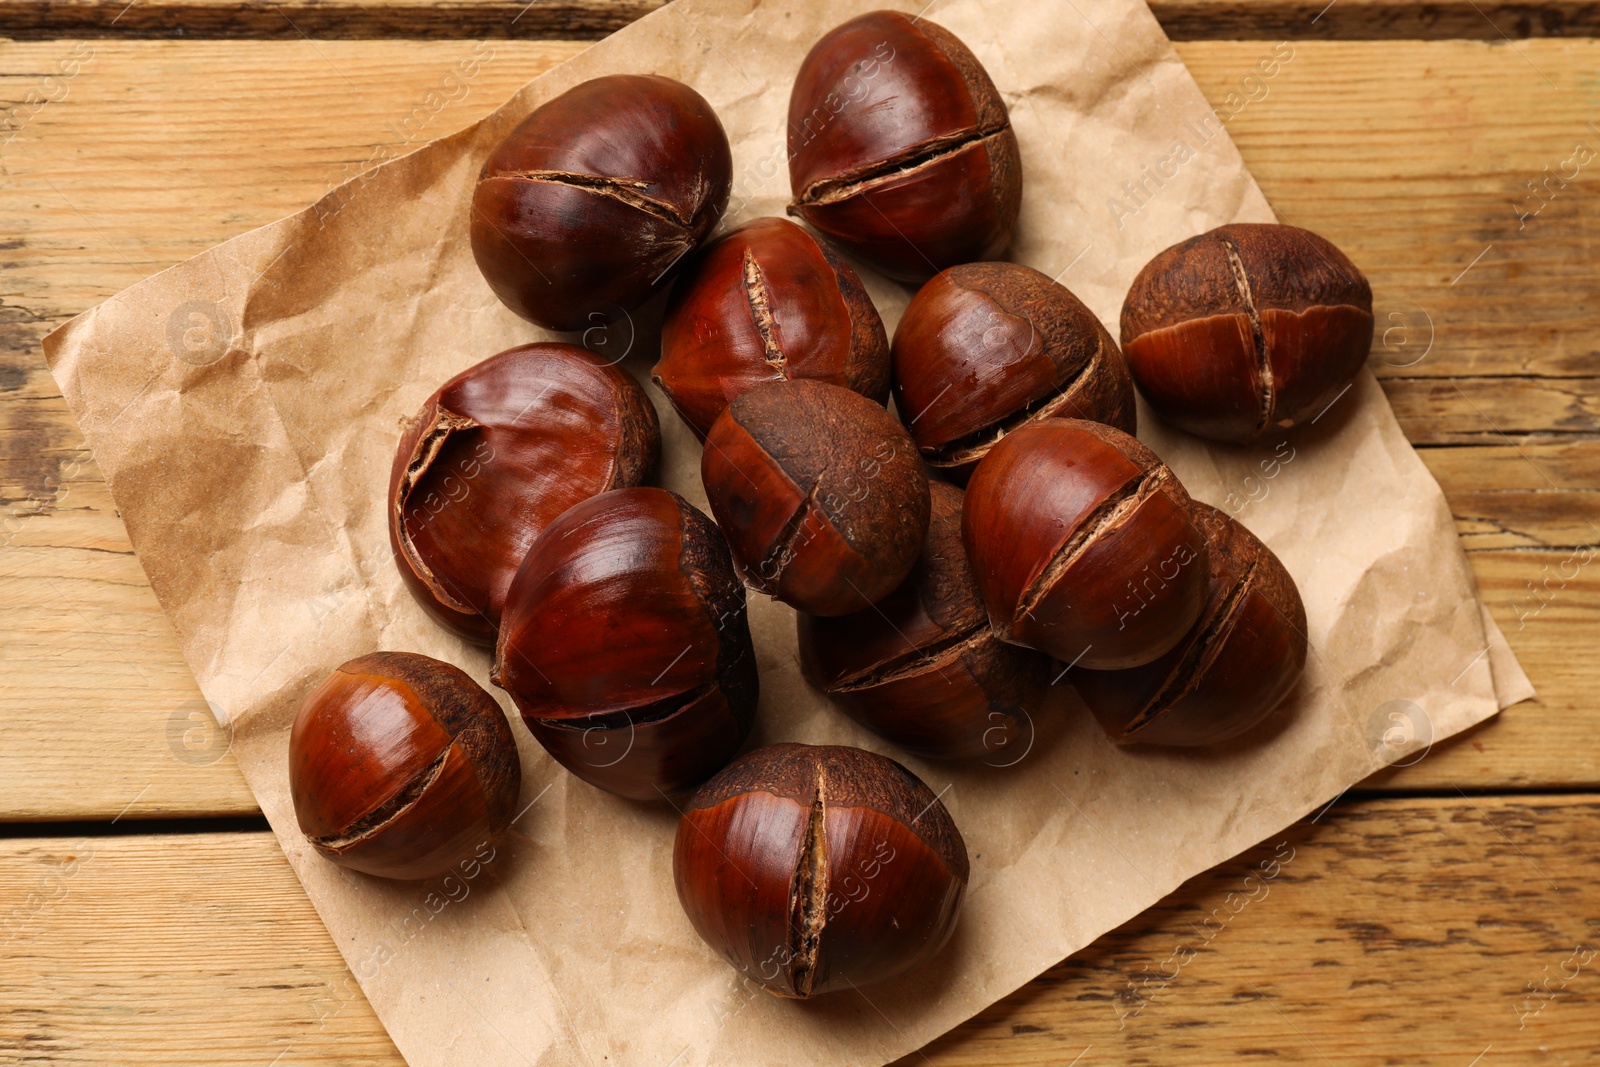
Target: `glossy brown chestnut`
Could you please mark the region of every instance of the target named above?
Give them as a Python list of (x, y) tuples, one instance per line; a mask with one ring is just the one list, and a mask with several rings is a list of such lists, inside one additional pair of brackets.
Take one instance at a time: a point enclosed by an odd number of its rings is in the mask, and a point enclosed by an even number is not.
[(928, 526), (929, 494), (927, 474), (905, 429), (883, 407), (849, 390), (817, 381), (797, 380), (763, 384), (735, 399), (712, 427), (702, 454), (702, 477), (711, 510), (727, 537), (745, 580), (757, 590), (814, 615), (840, 615), (858, 611), (883, 598), (906, 578), (917, 558)]
[(1208, 559), (1205, 540), (1190, 518), (1190, 497), (1169, 468), (1137, 440), (1114, 428), (1081, 420), (1051, 419), (1014, 431), (992, 449), (972, 474), (964, 506), (964, 537), (992, 626), (1000, 639), (1037, 648), (1070, 665), (1102, 669), (1129, 667), (1151, 662), (1177, 644), (1197, 619), (1206, 597)]
[(946, 808), (924, 783), (895, 760), (850, 747), (779, 744), (755, 750), (733, 763), (692, 796), (679, 822), (674, 851), (674, 873), (679, 899), (698, 934), (744, 975), (780, 997), (801, 998), (877, 982), (914, 969), (936, 955), (954, 931), (970, 870), (965, 844)]
[(742, 225), (711, 244), (676, 282), (663, 324), (661, 354), (652, 375), (681, 416), (702, 439), (730, 401), (761, 382), (790, 379), (814, 379), (849, 388), (882, 404), (887, 400), (889, 378), (888, 345), (881, 319), (854, 271), (832, 251), (794, 223), (778, 218), (762, 218)]
[(543, 343), (520, 346), (495, 355), (451, 379), (431, 396), (403, 433), (391, 472), (387, 511), (391, 546), (402, 575), (414, 596), (437, 620), (460, 635), (480, 643), (492, 643), (510, 581), (537, 535), (568, 507), (597, 493), (638, 484), (654, 472), (660, 449), (659, 425), (653, 406), (631, 375), (570, 344)]
[(426, 656), (400, 652), (377, 652), (343, 663), (305, 700), (294, 722), (289, 741), (289, 780), (299, 827), (317, 851), (339, 865), (376, 876), (399, 879), (424, 879), (439, 875), (504, 829), (512, 818), (520, 789), (520, 763), (509, 725), (495, 700), (459, 668)]
[(1048, 417), (1079, 418), (1111, 425), (1132, 435), (1137, 421), (1133, 385), (1120, 350), (1096, 316), (1071, 292), (1042, 273), (1020, 264), (996, 262), (958, 265), (941, 272), (922, 287), (905, 310), (895, 333), (892, 355), (896, 405), (926, 461), (935, 470), (963, 481), (986, 452), (1009, 431)]
[(1181, 642), (1155, 662), (1121, 671), (1073, 670), (1067, 676), (1113, 741), (1170, 745), (1208, 745), (1233, 738), (1261, 722), (1292, 691), (1302, 672), (1307, 654), (1306, 615), (1296, 584), (1275, 554), (1240, 523), (1215, 508), (1195, 502), (1194, 521), (1208, 542), (1209, 574), (1207, 598), (1199, 619)]
[(534, 737), (568, 770), (599, 788), (634, 799), (652, 799), (696, 786), (729, 761), (751, 730), (757, 702), (758, 682), (742, 587), (734, 571), (725, 540), (712, 521), (673, 492), (640, 486), (602, 494), (572, 507), (546, 529), (527, 555), (509, 590), (491, 680), (510, 693)]
[(1004, 101), (975, 55), (949, 31), (928, 20), (893, 11), (877, 11), (847, 21), (818, 40), (803, 61), (791, 93), (787, 133), (793, 203), (787, 209), (888, 276), (919, 281), (950, 265), (1001, 256), (1010, 242), (1021, 202), (1022, 174), (1019, 150)]
[(872, 608), (833, 619), (800, 614), (797, 621), (800, 662), (804, 675), (860, 723), (913, 754), (936, 759), (976, 759), (1007, 766), (1019, 761), (1033, 742), (1034, 715), (1054, 674), (1049, 659), (1039, 652), (1000, 642), (990, 629), (976, 581), (961, 540), (962, 491), (943, 482), (931, 482), (931, 516), (925, 544), (909, 578)]
[(708, 101), (683, 83), (653, 75), (609, 75), (581, 83), (535, 110), (496, 147), (480, 172), (473, 198), (470, 232), (476, 262), (495, 294), (514, 312), (550, 330), (570, 330), (597, 325), (637, 306), (663, 285), (674, 266), (708, 236), (725, 209), (731, 185), (731, 152), (723, 129)]
[(1309, 231), (1284, 224), (1228, 224), (1160, 252), (1136, 277), (1123, 305), (1121, 324), (1122, 347), (1139, 390), (1163, 420), (1198, 435), (1222, 441), (1249, 442), (1269, 429), (1290, 427), (1318, 416), (1347, 388), (1369, 355), (1373, 330), (1371, 289), (1362, 272), (1333, 244)]

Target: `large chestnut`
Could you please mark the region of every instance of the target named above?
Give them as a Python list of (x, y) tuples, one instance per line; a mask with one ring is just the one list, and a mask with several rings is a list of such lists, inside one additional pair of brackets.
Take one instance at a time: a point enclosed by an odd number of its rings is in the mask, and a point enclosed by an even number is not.
[(964, 507), (964, 536), (992, 627), (1001, 639), (1037, 648), (1071, 665), (1103, 669), (1130, 667), (1153, 661), (1178, 643), (1197, 620), (1206, 597), (1208, 560), (1205, 539), (1191, 520), (1191, 498), (1168, 467), (1136, 439), (1114, 428), (1082, 420), (1050, 419), (1009, 433), (978, 465), (970, 481)]
[(1021, 202), (1022, 176), (1020, 155), (1004, 101), (979, 61), (957, 37), (928, 19), (893, 11), (876, 11), (845, 22), (818, 40), (801, 64), (789, 101), (787, 142), (793, 200), (788, 210), (892, 278), (921, 281), (954, 264), (999, 257), (1009, 245)]
[(1137, 424), (1133, 385), (1120, 350), (1098, 318), (1073, 293), (1040, 272), (1017, 263), (995, 262), (965, 264), (946, 269), (925, 284), (907, 307), (896, 330), (892, 352), (896, 405), (926, 461), (936, 470), (962, 480), (997, 441), (1015, 428), (1047, 417), (1069, 417), (1105, 423), (1132, 435)]
[(289, 781), (299, 828), (318, 852), (339, 865), (376, 876), (399, 879), (427, 879), (447, 872), (456, 862), (506, 828), (514, 813), (521, 781), (517, 749), (505, 717), (496, 701), (459, 668), (423, 655), (379, 651), (341, 664), (304, 702), (294, 722), (289, 741)]
[(1112, 741), (1169, 745), (1206, 745), (1230, 739), (1257, 725), (1290, 694), (1302, 672), (1307, 654), (1306, 614), (1296, 584), (1275, 554), (1240, 523), (1215, 508), (1195, 502), (1193, 519), (1208, 542), (1209, 578), (1206, 603), (1196, 624), (1177, 646), (1152, 663), (1120, 671), (1072, 670), (1068, 676)]
[(758, 749), (737, 760), (698, 791), (683, 810), (674, 847), (674, 875), (680, 902), (698, 934), (743, 974), (780, 997), (799, 998), (875, 983), (914, 969), (937, 954), (953, 933), (970, 870), (965, 844), (946, 808), (923, 782), (894, 760), (855, 748), (780, 744)]
[(559, 763), (587, 782), (627, 798), (652, 799), (694, 787), (729, 761), (752, 729), (759, 685), (743, 590), (733, 568), (726, 542), (712, 521), (672, 491), (641, 487), (602, 494), (574, 506), (547, 528), (529, 551), (508, 592), (491, 681), (509, 692), (533, 735)]
[(893, 592), (872, 607), (848, 616), (829, 618), (800, 614), (797, 621), (801, 668), (805, 677), (865, 726), (912, 753), (935, 759), (982, 759), (1007, 765), (1016, 762), (1033, 741), (1033, 716), (1052, 680), (1051, 660), (1036, 651), (1000, 642), (989, 627), (980, 593), (962, 542), (960, 489), (935, 481), (931, 486), (931, 516), (925, 544), (909, 577)]
[(495, 294), (514, 312), (551, 330), (572, 330), (608, 320), (639, 305), (666, 283), (670, 270), (707, 237), (726, 208), (733, 169), (727, 136), (709, 103), (686, 84), (655, 75), (608, 75), (581, 83), (533, 111), (495, 148), (482, 168), (473, 194), (470, 232), (475, 261)]
[(881, 319), (855, 272), (829, 248), (787, 219), (763, 218), (742, 225), (710, 244), (675, 284), (663, 325), (660, 357), (652, 375), (681, 416), (702, 439), (731, 400), (759, 383), (787, 379), (814, 379), (849, 388), (882, 404), (887, 398), (889, 382), (888, 345)]
[(387, 512), (391, 546), (403, 579), (420, 604), (449, 629), (478, 643), (492, 643), (510, 581), (537, 535), (569, 506), (598, 493), (638, 484), (655, 470), (661, 443), (656, 413), (641, 387), (629, 374), (570, 344), (544, 343), (519, 346), (495, 355), (452, 378), (429, 398), (403, 432), (391, 473)]
[(1364, 275), (1336, 246), (1313, 232), (1287, 225), (1240, 223), (1223, 226), (1168, 248), (1146, 265), (1132, 284), (1121, 313), (1121, 339), (1136, 385), (1154, 410), (1167, 422), (1205, 438), (1247, 443), (1271, 429), (1284, 429), (1319, 416), (1349, 385), (1369, 355), (1373, 330), (1371, 289)]
[(837, 616), (860, 610), (883, 598), (906, 578), (917, 558), (928, 526), (929, 494), (927, 474), (905, 429), (883, 407), (847, 389), (813, 380), (764, 383), (735, 399), (710, 430), (702, 456), (702, 478), (713, 515), (724, 530), (746, 581), (754, 588), (806, 612)]

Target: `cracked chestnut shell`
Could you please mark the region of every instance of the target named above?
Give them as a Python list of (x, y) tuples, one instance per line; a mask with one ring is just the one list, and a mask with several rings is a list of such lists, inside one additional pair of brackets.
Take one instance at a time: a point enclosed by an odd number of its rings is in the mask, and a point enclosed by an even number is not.
[(758, 681), (743, 588), (735, 574), (724, 537), (711, 520), (670, 490), (642, 487), (607, 492), (572, 507), (546, 529), (527, 555), (508, 592), (491, 681), (509, 692), (534, 737), (569, 771), (597, 787), (632, 799), (652, 799), (696, 786), (729, 761), (750, 732), (757, 704)]
[(680, 819), (674, 850), (674, 875), (680, 902), (699, 935), (743, 974), (780, 997), (801, 998), (877, 982), (914, 969), (937, 954), (953, 933), (970, 871), (965, 844), (947, 809), (922, 781), (894, 760), (855, 748), (785, 743), (762, 748), (741, 757), (701, 788), (688, 802)]
[(509, 309), (547, 329), (568, 331), (610, 320), (642, 303), (665, 283), (672, 268), (708, 236), (727, 206), (733, 166), (727, 137), (710, 104), (693, 89), (672, 79), (651, 75), (609, 75), (581, 83), (533, 111), (495, 148), (482, 168), (473, 195), (470, 229), (474, 257), (489, 286)]
[(1132, 284), (1121, 313), (1121, 340), (1136, 385), (1163, 420), (1199, 436), (1230, 442), (1249, 442), (1270, 429), (1288, 428), (1319, 416), (1350, 384), (1369, 356), (1373, 330), (1371, 289), (1364, 275), (1336, 246), (1314, 233), (1289, 225), (1240, 223), (1223, 226), (1168, 248), (1146, 265)]
[(1012, 762), (1011, 753), (1028, 749), (1035, 729), (1031, 713), (1039, 706), (1052, 678), (1051, 660), (1036, 651), (1000, 642), (990, 630), (977, 584), (961, 540), (962, 493), (955, 486), (931, 483), (931, 520), (922, 551), (908, 579), (871, 609), (832, 619), (800, 614), (797, 621), (800, 662), (805, 677), (839, 704), (853, 719), (911, 753), (934, 759), (986, 759)]
[(847, 389), (815, 381), (799, 380), (765, 383), (733, 400), (708, 433), (700, 470), (712, 513), (725, 533), (746, 582), (754, 589), (814, 615), (840, 615), (864, 609), (884, 597), (905, 579), (918, 557), (930, 517), (927, 473), (903, 427), (883, 407)]
[(1010, 262), (963, 264), (941, 272), (921, 288), (906, 309), (896, 330), (892, 351), (894, 393), (898, 409), (926, 461), (934, 470), (963, 481), (993, 445), (1013, 429), (1049, 417), (1077, 418), (1109, 424), (1131, 435), (1136, 429), (1134, 386), (1119, 348), (1099, 320), (1071, 291), (1034, 269)]
[(1240, 523), (1215, 508), (1195, 502), (1194, 520), (1208, 542), (1210, 567), (1206, 603), (1196, 624), (1178, 645), (1153, 663), (1120, 671), (1073, 670), (1069, 678), (1112, 741), (1189, 746), (1213, 744), (1236, 737), (1262, 722), (1289, 694), (1302, 674), (1308, 647), (1305, 610), (1295, 582), (1273, 552)]
[(787, 210), (890, 277), (921, 282), (947, 266), (1001, 256), (1010, 242), (1021, 202), (1022, 172), (1018, 146), (1003, 99), (979, 61), (959, 39), (935, 22), (892, 11), (876, 11), (845, 22), (818, 40), (803, 61), (790, 96), (787, 139), (793, 201)]
[(763, 381), (813, 379), (849, 388), (881, 404), (887, 401), (889, 382), (888, 342), (880, 317), (855, 272), (831, 250), (786, 218), (762, 218), (742, 225), (710, 244), (676, 283), (663, 324), (660, 358), (652, 374), (679, 414), (702, 439), (730, 401)]
[(304, 702), (294, 722), (289, 741), (289, 781), (299, 828), (318, 852), (339, 865), (380, 877), (411, 880), (437, 876), (509, 825), (519, 793), (521, 777), (517, 750), (507, 720), (495, 700), (459, 668), (423, 655), (400, 652), (377, 652), (342, 663)]
[(1197, 619), (1206, 598), (1208, 561), (1205, 539), (1191, 520), (1191, 498), (1168, 467), (1136, 439), (1109, 426), (1081, 420), (1050, 419), (1012, 432), (991, 450), (972, 473), (963, 511), (963, 534), (992, 627), (1001, 639), (1039, 649), (1068, 664), (1099, 669), (1133, 667), (1156, 659), (1177, 644)]
[(539, 532), (570, 506), (597, 493), (637, 484), (650, 476), (658, 462), (660, 438), (657, 416), (642, 388), (629, 374), (578, 347), (557, 342), (523, 345), (495, 355), (449, 380), (425, 402), (403, 433), (392, 467), (388, 500), (388, 522), (393, 555), (411, 593), (434, 618), (459, 635), (482, 644), (492, 643), (510, 581)]

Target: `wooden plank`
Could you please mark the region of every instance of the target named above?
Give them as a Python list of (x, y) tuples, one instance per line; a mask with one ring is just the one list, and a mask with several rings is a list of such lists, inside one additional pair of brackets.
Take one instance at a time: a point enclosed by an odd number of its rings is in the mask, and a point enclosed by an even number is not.
[[(1092, 1046), (1079, 1063), (1212, 1064), (1268, 1056), (1278, 1061), (1367, 1066), (1377, 1061), (1462, 1067), (1492, 1045), (1489, 1063), (1593, 1061), (1595, 1012), (1600, 1005), (1600, 883), (1593, 843), (1600, 831), (1600, 802), (1592, 797), (1456, 798), (1370, 801), (1340, 806), (1185, 884), (1178, 893), (900, 1064), (948, 1067), (1066, 1064)], [(269, 834), (0, 840), (0, 1060), (67, 1064), (400, 1064)]]
[(1567, 550), (1600, 542), (1600, 440), (1554, 441), (1521, 439), (1488, 446), (1426, 448), (1418, 453), (1445, 491), (1466, 549), (1546, 548)]

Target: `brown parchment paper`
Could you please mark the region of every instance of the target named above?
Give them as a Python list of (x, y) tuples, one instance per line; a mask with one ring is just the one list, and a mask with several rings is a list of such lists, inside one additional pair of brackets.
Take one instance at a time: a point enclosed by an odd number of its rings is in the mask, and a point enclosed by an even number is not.
[[(48, 360), (109, 482), (141, 560), (205, 695), (230, 723), (237, 759), (306, 890), (398, 1046), (412, 1064), (880, 1064), (916, 1048), (1163, 897), (1182, 882), (1315, 810), (1365, 775), (1532, 694), (1526, 678), (1481, 605), (1444, 501), (1367, 374), (1306, 432), (1246, 449), (1209, 446), (1142, 418), (1142, 434), (1196, 495), (1236, 513), (1280, 554), (1304, 593), (1314, 651), (1285, 726), (1248, 747), (1210, 754), (1114, 750), (1063, 685), (1041, 712), (1032, 753), (997, 753), (993, 767), (953, 768), (903, 757), (835, 712), (798, 677), (790, 609), (751, 598), (763, 687), (758, 738), (852, 743), (900, 757), (942, 794), (974, 857), (971, 890), (955, 940), (933, 968), (887, 985), (798, 1005), (753, 992), (697, 938), (678, 908), (669, 871), (675, 813), (603, 795), (556, 768), (519, 725), (527, 807), (512, 831), (449, 879), (396, 885), (344, 872), (315, 856), (298, 835), (285, 781), (287, 728), (302, 698), (336, 663), (379, 647), (448, 658), (486, 681), (487, 659), (429, 623), (403, 590), (389, 556), (381, 504), (400, 423), (443, 378), (503, 348), (541, 335), (498, 305), (474, 267), (465, 226), (472, 179), (490, 146), (534, 106), (583, 79), (607, 72), (656, 72), (686, 80), (716, 104), (735, 149), (733, 224), (782, 210), (787, 191), (783, 130), (789, 84), (808, 45), (829, 27), (884, 0), (678, 0), (537, 80), (483, 122), (360, 176), (302, 213), (239, 237), (125, 291), (47, 338)], [(1113, 328), (1125, 286), (1153, 252), (1224, 221), (1274, 218), (1222, 127), (1140, 0), (948, 0), (926, 11), (971, 45), (1007, 98), (1024, 157), (1026, 192), (1014, 258), (1061, 278)], [(695, 443), (654, 389), (666, 440), (662, 482), (704, 507)], [(910, 293), (867, 274), (891, 330)], [(1292, 47), (1262, 43), (1263, 63), (1292, 66)], [(644, 378), (654, 353), (639, 350), (625, 364)]]

